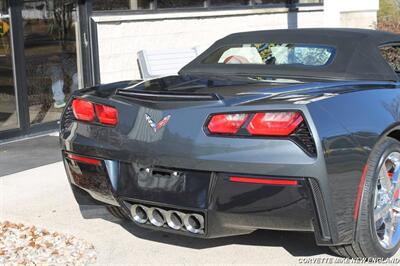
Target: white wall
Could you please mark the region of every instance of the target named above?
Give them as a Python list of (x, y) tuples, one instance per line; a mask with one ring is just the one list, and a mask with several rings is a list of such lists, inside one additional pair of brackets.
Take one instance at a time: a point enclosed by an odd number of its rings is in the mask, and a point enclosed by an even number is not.
[(376, 17), (377, 4), (380, 0), (325, 0), (324, 7), (311, 7), (303, 8), (297, 13), (288, 13), (287, 8), (241, 10), (231, 11), (206, 11), (186, 13), (151, 14), (144, 15), (104, 16), (93, 18), (97, 24), (100, 70), (102, 84), (120, 80), (136, 79), (140, 78), (137, 62), (137, 52), (142, 49), (157, 50), (176, 48), (187, 48), (199, 46), (205, 49), (216, 40), (234, 32), (275, 29), (293, 27), (339, 27), (343, 26), (362, 27), (372, 27)]
[(368, 28), (375, 28), (377, 21), (377, 12), (379, 9), (379, 0), (324, 0), (324, 8), (325, 18), (324, 25), (327, 27), (345, 27)]
[(215, 41), (231, 33), (243, 31), (261, 30), (285, 28), (296, 26), (301, 27), (313, 27), (318, 26), (323, 17), (323, 11), (301, 12), (297, 14), (288, 14), (286, 9), (279, 13), (263, 13), (258, 10), (259, 13), (228, 16), (220, 12), (211, 15), (210, 12), (198, 12), (199, 18), (179, 18), (175, 19), (165, 18), (161, 18), (154, 20), (147, 15), (138, 15), (127, 21), (123, 21), (117, 24), (111, 21), (99, 20), (97, 25), (100, 69), (101, 75), (101, 82), (106, 83), (119, 80), (134, 79), (140, 78), (137, 62), (137, 52), (142, 49), (157, 50), (176, 48), (187, 48), (197, 46), (204, 48), (208, 47)]

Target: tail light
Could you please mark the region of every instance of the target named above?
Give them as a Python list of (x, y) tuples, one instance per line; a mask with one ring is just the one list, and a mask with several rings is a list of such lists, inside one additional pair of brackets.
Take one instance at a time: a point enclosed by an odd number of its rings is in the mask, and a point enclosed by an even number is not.
[(94, 122), (97, 120), (100, 124), (116, 126), (118, 122), (118, 112), (116, 108), (109, 106), (101, 104), (95, 103), (82, 99), (74, 99), (72, 103), (72, 108), (74, 115), (77, 120), (88, 122)]
[(88, 101), (87, 101), (80, 99), (74, 99), (72, 103), (72, 107), (75, 118), (79, 120), (88, 122), (92, 122), (96, 119), (95, 118), (94, 104)]
[(302, 115), (298, 112), (265, 112), (263, 113), (258, 113), (248, 114), (244, 113), (228, 114), (217, 114), (212, 116), (207, 126), (208, 130), (211, 134), (224, 134), (237, 135), (240, 129), (245, 127), (243, 125), (247, 124), (245, 129), (246, 133), (240, 135), (269, 136), (289, 136), (296, 130), (303, 121)]
[(282, 136), (287, 136), (294, 132), (295, 129), (303, 122), (303, 118), (299, 113), (295, 112), (271, 112), (269, 113), (256, 113), (252, 119), (247, 127), (248, 132), (252, 135), (259, 135)]
[(214, 115), (209, 122), (208, 127), (208, 129), (210, 133), (219, 134), (236, 134), (243, 125), (247, 119), (248, 118), (248, 114), (217, 114), (219, 115)]
[(118, 121), (118, 113), (116, 109), (112, 107), (99, 104), (95, 104), (95, 109), (100, 123), (108, 125), (117, 125)]

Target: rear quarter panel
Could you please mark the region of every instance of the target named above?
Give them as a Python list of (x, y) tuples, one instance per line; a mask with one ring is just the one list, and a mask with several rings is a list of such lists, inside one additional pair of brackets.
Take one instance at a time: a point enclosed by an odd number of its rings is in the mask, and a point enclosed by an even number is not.
[(327, 175), (326, 179), (320, 179), (322, 189), (329, 192), (324, 194), (330, 197), (330, 201), (327, 206), (331, 222), (334, 230), (332, 230), (334, 243), (339, 244), (352, 242), (354, 238), (356, 219), (354, 215), (357, 195), (363, 169), (371, 152), (381, 137), (385, 136), (397, 128), (400, 123), (400, 88), (399, 84), (390, 86), (374, 87), (367, 87), (334, 93), (330, 97), (308, 104), (309, 111), (318, 134), (323, 151), (323, 155), (326, 163)]

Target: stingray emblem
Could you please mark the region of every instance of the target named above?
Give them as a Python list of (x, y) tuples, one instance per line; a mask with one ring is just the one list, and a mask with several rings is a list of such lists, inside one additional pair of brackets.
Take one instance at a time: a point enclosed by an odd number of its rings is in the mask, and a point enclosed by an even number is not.
[(146, 120), (155, 133), (166, 125), (169, 121), (171, 117), (171, 115), (169, 115), (165, 117), (157, 123), (155, 122), (149, 114), (145, 114)]

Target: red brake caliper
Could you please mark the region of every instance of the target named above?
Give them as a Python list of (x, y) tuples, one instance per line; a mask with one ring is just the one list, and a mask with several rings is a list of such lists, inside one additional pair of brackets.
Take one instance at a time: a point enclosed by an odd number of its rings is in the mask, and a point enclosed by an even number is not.
[[(400, 195), (400, 189), (396, 190), (394, 193), (394, 197), (393, 195), (394, 199), (395, 200), (399, 199)], [(394, 174), (388, 171), (388, 173), (387, 173), (390, 178), (392, 179), (393, 175)]]
[(394, 193), (394, 200), (396, 200), (400, 198), (400, 189), (397, 189)]

